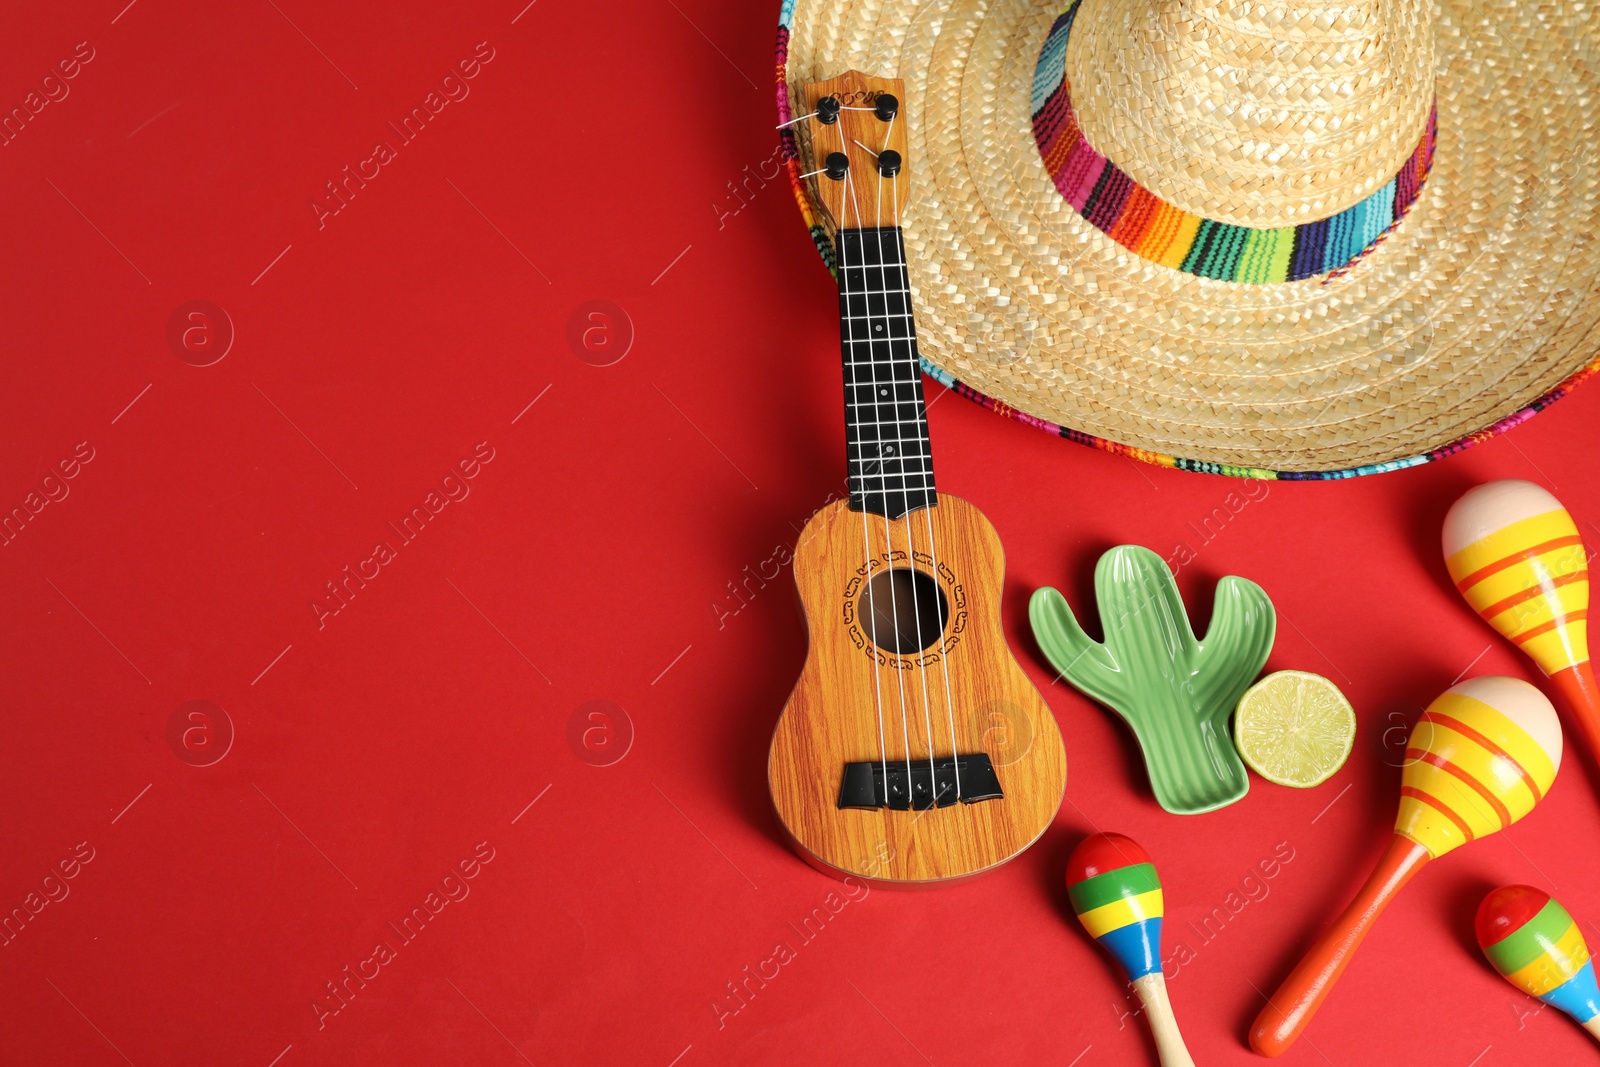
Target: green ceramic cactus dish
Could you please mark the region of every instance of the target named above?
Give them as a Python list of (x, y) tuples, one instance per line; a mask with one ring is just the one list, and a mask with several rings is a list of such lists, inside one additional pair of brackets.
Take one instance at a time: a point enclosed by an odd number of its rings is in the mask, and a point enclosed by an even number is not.
[(1196, 639), (1171, 571), (1156, 553), (1138, 545), (1121, 545), (1107, 551), (1097, 563), (1094, 586), (1106, 642), (1089, 639), (1062, 595), (1052, 587), (1036, 589), (1029, 606), (1031, 627), (1044, 654), (1059, 673), (1081, 691), (1117, 712), (1132, 728), (1140, 744), (1157, 801), (1174, 814), (1196, 814), (1221, 808), (1245, 796), (1249, 786), (1247, 773), (1230, 738), (1228, 720), (1240, 698), (1260, 672), (1273, 646), (1276, 612), (1261, 587), (1236, 575), (1222, 578), (1217, 586), (1211, 623), (1203, 640)]

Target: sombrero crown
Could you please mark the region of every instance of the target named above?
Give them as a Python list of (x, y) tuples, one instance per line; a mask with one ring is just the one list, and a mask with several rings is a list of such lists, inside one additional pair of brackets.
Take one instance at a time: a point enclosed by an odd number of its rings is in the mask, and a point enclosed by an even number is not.
[[(1070, 438), (1173, 466), (1280, 477), (1350, 476), (1432, 460), (1528, 417), (1586, 375), (1599, 342), (1600, 303), (1588, 299), (1600, 270), (1600, 192), (1587, 156), (1595, 135), (1587, 106), (1598, 85), (1597, 31), (1586, 5), (1489, 10), (1471, 1), (1076, 0), (1051, 6), (1028, 0), (787, 0), (780, 37), (780, 119), (791, 119), (800, 87), (852, 67), (907, 81), (911, 193), (904, 220), (925, 370), (976, 400)], [(801, 205), (811, 214), (804, 123), (786, 128)], [(830, 237), (812, 213), (814, 233), (826, 254)]]
[(1255, 228), (1274, 228), (1326, 218), (1365, 199), (1398, 174), (1425, 134), (1433, 98), (1432, 10), (1416, 1), (1374, 0), (1358, 3), (1204, 0), (1085, 0), (1079, 9), (1067, 58), (1071, 103), (1084, 137), (1141, 186), (1190, 214)]

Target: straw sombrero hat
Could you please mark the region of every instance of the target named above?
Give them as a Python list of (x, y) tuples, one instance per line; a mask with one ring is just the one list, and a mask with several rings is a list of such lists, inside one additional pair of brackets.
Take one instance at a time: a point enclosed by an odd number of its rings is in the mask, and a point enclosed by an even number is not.
[[(1600, 98), (1600, 33), (1592, 3), (1526, 4), (1491, 0), (938, 0), (786, 0), (778, 42), (779, 121), (792, 119), (804, 85), (852, 69), (905, 80), (911, 190), (904, 225), (925, 371), (986, 406), (1065, 437), (1166, 465), (1260, 477), (1328, 478), (1396, 469), (1448, 455), (1532, 416), (1594, 371), (1600, 344), (1600, 173), (1594, 109)], [(791, 176), (814, 237), (831, 264), (832, 238), (811, 200), (806, 122), (783, 127)]]

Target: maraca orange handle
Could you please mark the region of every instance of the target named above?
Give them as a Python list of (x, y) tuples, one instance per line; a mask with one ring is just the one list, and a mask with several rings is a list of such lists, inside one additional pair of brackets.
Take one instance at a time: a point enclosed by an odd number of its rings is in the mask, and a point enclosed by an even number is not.
[(1432, 856), (1423, 846), (1397, 834), (1359, 893), (1343, 913), (1323, 933), (1254, 1020), (1249, 1042), (1256, 1053), (1273, 1058), (1283, 1053), (1299, 1037), (1374, 922), (1397, 893)]
[(1577, 721), (1593, 760), (1600, 764), (1600, 687), (1596, 681), (1591, 662), (1585, 661), (1555, 672), (1548, 676), (1560, 694), (1571, 717)]

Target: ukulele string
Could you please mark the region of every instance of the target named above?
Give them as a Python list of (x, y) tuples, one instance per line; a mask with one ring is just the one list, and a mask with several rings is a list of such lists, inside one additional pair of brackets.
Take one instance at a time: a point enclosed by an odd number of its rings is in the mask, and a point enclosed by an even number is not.
[[(880, 422), (876, 419), (878, 398), (874, 395), (874, 408), (875, 442), (878, 446), (878, 477), (884, 508), (887, 573), (891, 605), (891, 618), (898, 638), (898, 621), (897, 591), (893, 577), (892, 523), (888, 518), (890, 504), (887, 483), (888, 474), (884, 464)], [(903, 672), (895, 667), (902, 723), (902, 733), (905, 743), (905, 756), (908, 801), (914, 808), (913, 781), (911, 762), (911, 748)], [(862, 269), (863, 293), (862, 297), (868, 325), (867, 348), (872, 377), (872, 385), (875, 395), (879, 387), (877, 365), (871, 341), (871, 317), (870, 296), (866, 291), (867, 266), (863, 257)], [(864, 248), (865, 238), (858, 201), (854, 191), (854, 183), (846, 178), (846, 188)], [(874, 633), (878, 615), (877, 604), (873, 599)], [(883, 279), (881, 262), (879, 268), (879, 280)], [(843, 132), (840, 130), (841, 151), (843, 147)], [(887, 794), (887, 776), (884, 788)]]
[[(905, 471), (907, 460), (904, 434), (905, 424), (900, 416), (899, 383), (895, 378), (896, 366), (892, 361), (890, 367), (891, 417), (895, 426), (897, 447), (901, 464), (900, 488), (907, 508), (902, 517), (907, 545), (907, 563), (914, 576), (917, 572), (913, 530), (911, 519), (909, 475)], [(931, 702), (929, 697), (925, 664), (919, 664), (918, 675), (921, 685), (926, 737), (929, 746), (930, 792), (933, 803), (937, 804), (938, 792), (935, 757), (936, 746), (931, 717)], [(880, 170), (878, 177), (876, 215), (880, 264), (886, 261), (882, 209), (883, 176)], [(904, 289), (905, 307), (903, 317), (910, 315), (908, 274), (905, 269), (903, 249), (897, 244), (896, 286)], [(921, 625), (919, 584), (913, 577), (912, 586), (914, 624), (918, 643), (923, 633)], [(887, 334), (885, 341), (893, 359), (894, 339), (890, 321), (893, 317), (889, 311), (886, 290), (883, 328)], [(915, 392), (915, 375), (920, 374), (920, 369), (913, 367), (912, 394)], [(892, 541), (893, 522), (886, 525)], [(925, 455), (918, 466), (927, 467)], [(897, 205), (897, 191), (893, 199)], [(892, 223), (898, 225), (897, 216)], [(891, 180), (891, 190), (895, 183)]]
[[(952, 760), (957, 799), (961, 797), (961, 777), (958, 746), (954, 718), (952, 692), (947, 649), (941, 647), (940, 656), (946, 700), (947, 718), (951, 741)], [(939, 565), (932, 517), (933, 507), (929, 506), (924, 508), (930, 552), (936, 586), (939, 576)], [(891, 182), (894, 224), (898, 228), (900, 224), (898, 204), (898, 186)], [(929, 469), (929, 491), (932, 492), (931, 458), (931, 432), (929, 432), (926, 465)], [(906, 270), (907, 305), (910, 309), (909, 272), (908, 266)], [(939, 621), (942, 645), (945, 618), (941, 617)], [(917, 373), (920, 378), (920, 353), (918, 353)], [(924, 424), (927, 415), (924, 408)]]
[[(882, 802), (886, 810), (889, 803), (889, 790), (881, 680), (875, 643), (873, 639), (876, 629), (874, 617), (871, 632), (866, 636), (872, 647), (867, 650), (874, 685), (875, 707), (883, 782)], [(845, 315), (842, 319), (842, 329), (846, 331), (846, 344), (854, 344), (853, 320), (850, 316), (849, 279), (846, 251), (847, 244), (841, 233), (838, 240), (841, 290), (844, 295)], [(861, 511), (862, 521), (866, 601), (871, 605), (871, 564), (873, 557), (870, 546), (869, 523), (864, 505)], [(859, 375), (854, 363), (853, 348), (847, 366), (849, 398), (848, 403), (859, 423), (860, 411), (856, 379)], [(865, 505), (865, 458), (847, 459), (856, 465), (857, 488)], [(842, 148), (843, 134), (841, 129), (839, 133)]]
[[(944, 683), (956, 796), (961, 797), (961, 787), (958, 746), (956, 738), (947, 652), (942, 647), (939, 653)], [(930, 750), (930, 785), (937, 801), (937, 786), (934, 759), (936, 745), (931, 722), (931, 705), (926, 692), (926, 665), (921, 675), (924, 687), (924, 704)], [(905, 314), (907, 323), (914, 322), (909, 285), (909, 268), (905, 257), (902, 237), (899, 241), (899, 263), (904, 282)], [(936, 590), (938, 578), (938, 561), (933, 529), (931, 505), (926, 504), (926, 495), (924, 509)], [(925, 435), (920, 444), (928, 445), (922, 453), (923, 494), (932, 493), (931, 477), (931, 440)], [(888, 122), (879, 151), (871, 154), (878, 159), (888, 148), (898, 116), (897, 109)], [(897, 182), (891, 180), (892, 224), (899, 234), (900, 223)], [(919, 353), (913, 364), (913, 395), (919, 391), (921, 373)], [(880, 259), (882, 246), (881, 221), (882, 175), (880, 171), (878, 194), (880, 217)], [(945, 619), (939, 616), (937, 600), (933, 609), (939, 622), (941, 645)], [(904, 516), (907, 527), (908, 550), (911, 544), (910, 525), (910, 511)], [(914, 355), (917, 348), (914, 337), (915, 332), (912, 328), (908, 333)], [(918, 614), (918, 632), (920, 636), (920, 614)], [(915, 559), (913, 551), (911, 561), (914, 569)], [(926, 426), (925, 408), (922, 425)]]
[[(947, 650), (941, 647), (939, 652), (946, 699), (947, 719), (950, 734), (954, 783), (957, 797), (961, 797), (961, 782), (958, 745), (956, 735)], [(936, 589), (939, 569), (931, 505), (924, 507), (925, 518)], [(905, 294), (908, 322), (912, 321), (911, 295), (909, 291), (909, 268), (905, 258), (902, 237), (900, 260), (905, 278)], [(931, 453), (931, 440), (924, 439), (928, 445), (923, 458), (925, 493), (932, 492)], [(899, 231), (900, 223), (898, 199), (898, 183), (891, 181), (893, 224)], [(878, 155), (889, 148), (894, 124), (898, 117), (898, 110), (889, 119)], [(920, 385), (921, 368), (919, 353), (914, 372), (914, 381)], [(939, 617), (941, 645), (945, 618)], [(930, 749), (934, 746), (931, 723), (929, 727)], [(915, 353), (916, 347), (913, 330), (908, 332), (912, 338), (912, 348)], [(926, 427), (925, 409), (923, 422)], [(937, 601), (934, 610), (938, 614)], [(881, 197), (881, 178), (880, 174), (880, 201)], [(909, 512), (906, 518), (909, 527)]]

